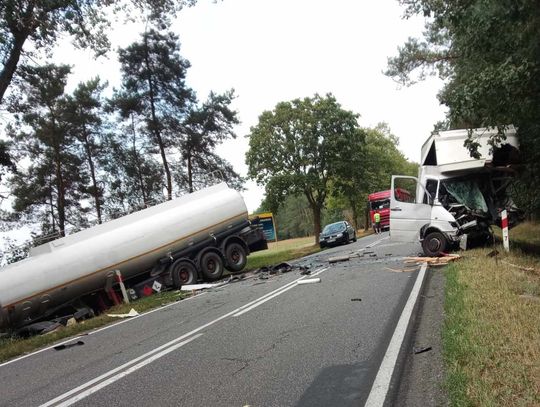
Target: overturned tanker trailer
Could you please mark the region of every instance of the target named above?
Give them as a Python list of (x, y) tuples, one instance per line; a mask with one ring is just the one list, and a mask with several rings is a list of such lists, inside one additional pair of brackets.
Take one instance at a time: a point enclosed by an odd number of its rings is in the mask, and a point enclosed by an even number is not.
[[(221, 277), (225, 267), (233, 273), (244, 269), (248, 253), (268, 248), (261, 226), (248, 220), (247, 209), (243, 199), (238, 192), (222, 183), (128, 215), (47, 243), (32, 249), (28, 258), (0, 269), (0, 328), (14, 328), (23, 326), (53, 314), (62, 307), (74, 302), (88, 304), (94, 309), (107, 306), (107, 294), (115, 296), (111, 288), (119, 271), (128, 288), (176, 287), (202, 280), (215, 280)], [(127, 290), (136, 297), (136, 290)], [(138, 293), (144, 296), (144, 290)]]
[[(412, 195), (391, 194), (390, 211), (390, 234), (392, 240), (403, 241), (420, 241), (424, 252), (428, 256), (437, 256), (459, 246), (463, 248), (478, 244), (484, 244), (493, 240), (491, 225), (501, 225), (501, 211), (506, 209), (510, 228), (522, 220), (522, 213), (514, 204), (508, 193), (508, 189), (512, 182), (515, 174), (515, 165), (519, 163), (519, 146), (514, 126), (507, 126), (504, 132), (504, 138), (498, 146), (493, 147), (488, 142), (492, 137), (499, 134), (496, 128), (483, 128), (471, 130), (455, 130), (436, 133), (430, 136), (421, 148), (421, 164), (418, 177), (392, 176), (392, 191), (398, 188), (407, 189)], [(470, 133), (474, 142), (478, 143), (478, 158), (471, 157), (464, 143)]]

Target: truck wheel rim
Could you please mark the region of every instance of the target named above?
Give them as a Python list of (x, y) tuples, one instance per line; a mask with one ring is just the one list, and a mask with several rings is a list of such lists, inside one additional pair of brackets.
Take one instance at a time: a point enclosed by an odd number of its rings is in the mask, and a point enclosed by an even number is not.
[(236, 264), (240, 263), (241, 259), (241, 256), (238, 250), (233, 250), (231, 254), (231, 257), (234, 263)]
[(434, 238), (429, 241), (429, 246), (430, 251), (437, 251), (440, 249), (441, 245), (440, 239)]

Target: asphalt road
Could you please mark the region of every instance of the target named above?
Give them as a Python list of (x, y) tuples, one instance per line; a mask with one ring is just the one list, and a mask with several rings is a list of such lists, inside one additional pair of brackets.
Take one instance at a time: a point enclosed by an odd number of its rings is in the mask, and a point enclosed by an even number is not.
[[(49, 349), (0, 366), (0, 406), (68, 405), (94, 406), (98, 405), (221, 406), (349, 406), (364, 405), (399, 317), (418, 273), (394, 273), (387, 268), (399, 269), (402, 265), (402, 257), (418, 253), (419, 246), (391, 243), (385, 234), (362, 238), (355, 243), (330, 249), (303, 259), (299, 263), (311, 266), (312, 275), (304, 278), (321, 278), (320, 283), (298, 285), (294, 282), (303, 277), (296, 271), (261, 279), (257, 276), (219, 288), (74, 340), (85, 343), (59, 351)], [(327, 257), (357, 252), (369, 245), (364, 256), (329, 266)]]

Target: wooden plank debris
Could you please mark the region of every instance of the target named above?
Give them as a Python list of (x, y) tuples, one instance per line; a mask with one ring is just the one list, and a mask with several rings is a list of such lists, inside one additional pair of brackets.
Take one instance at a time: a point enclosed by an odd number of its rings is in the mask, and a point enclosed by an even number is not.
[(405, 264), (421, 264), (427, 262), (429, 266), (443, 266), (447, 265), (451, 262), (457, 260), (461, 258), (461, 256), (456, 254), (449, 254), (442, 257), (405, 257)]

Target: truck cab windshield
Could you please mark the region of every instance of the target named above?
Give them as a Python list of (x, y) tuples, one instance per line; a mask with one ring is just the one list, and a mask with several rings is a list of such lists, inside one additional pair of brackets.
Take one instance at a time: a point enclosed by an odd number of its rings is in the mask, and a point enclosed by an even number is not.
[(390, 200), (388, 199), (384, 199), (382, 200), (372, 201), (370, 202), (371, 206), (371, 210), (378, 210), (388, 208), (390, 207)]

